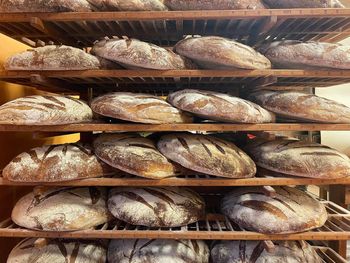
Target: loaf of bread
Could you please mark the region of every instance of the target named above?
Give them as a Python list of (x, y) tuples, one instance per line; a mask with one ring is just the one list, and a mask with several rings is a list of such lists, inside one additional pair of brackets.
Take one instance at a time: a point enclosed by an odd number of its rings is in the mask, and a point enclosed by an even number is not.
[(128, 69), (150, 69), (165, 70), (188, 69), (195, 68), (195, 65), (190, 61), (182, 57), (170, 50), (145, 42), (135, 39), (111, 39), (107, 40), (102, 40), (98, 42), (93, 46), (92, 53), (99, 56), (116, 62)]
[(103, 176), (113, 174), (113, 169), (98, 159), (93, 152), (91, 147), (88, 145), (80, 143), (44, 146), (32, 149), (17, 156), (3, 169), (3, 177), (9, 181), (20, 182), (35, 182), (39, 183), (44, 182), (54, 182), (69, 181)]
[(324, 205), (306, 193), (293, 187), (284, 186), (282, 187), (274, 187), (275, 194), (271, 195), (267, 194), (262, 187), (244, 187), (236, 189), (223, 198), (221, 206), (222, 213), (242, 228), (251, 231), (267, 234), (282, 234), (303, 232), (320, 227), (324, 225), (328, 217), (326, 209)]
[(86, 0), (93, 6), (95, 10), (102, 11), (166, 11), (169, 9), (163, 4), (163, 0), (109, 0)]
[(344, 105), (328, 99), (305, 93), (293, 91), (276, 91), (262, 90), (254, 93), (249, 96), (249, 99), (263, 107), (277, 114), (278, 116), (296, 120), (326, 123), (350, 123), (350, 108)]
[(270, 60), (275, 68), (309, 69), (316, 68), (350, 69), (350, 46), (346, 45), (329, 43), (315, 42), (285, 41), (278, 42), (274, 42), (261, 48), (261, 52)]
[(193, 37), (187, 38), (177, 43), (174, 48), (175, 52), (194, 61), (199, 66), (206, 69), (267, 69), (271, 68), (271, 64), (269, 60), (261, 54), (257, 52), (252, 48), (230, 39), (214, 36), (209, 36), (205, 37)]
[(298, 262), (311, 263), (322, 263), (323, 261), (314, 249), (314, 248), (304, 241), (273, 241), (274, 247), (275, 247), (273, 252), (266, 251), (264, 247), (263, 241), (247, 241), (243, 240), (241, 241), (222, 241), (214, 245), (211, 251), (212, 262), (219, 263), (246, 263), (250, 262), (263, 263), (294, 263)]
[(88, 105), (81, 101), (70, 97), (55, 95), (42, 95), (44, 96), (35, 95), (19, 98), (6, 103), (0, 106), (0, 124), (15, 125), (59, 125), (77, 123), (91, 121), (93, 113)]
[(316, 143), (312, 143), (295, 140), (287, 140), (281, 139), (270, 141), (258, 139), (249, 143), (245, 148), (246, 151), (256, 163), (260, 167), (280, 173), (295, 176), (324, 179), (335, 179), (350, 176), (350, 159), (345, 155), (332, 148)]
[(280, 9), (287, 8), (344, 8), (344, 5), (338, 0), (262, 0), (271, 8), (282, 8)]
[(147, 94), (143, 94), (124, 92), (117, 92), (100, 96), (92, 101), (91, 106), (92, 110), (96, 113), (104, 116), (127, 121), (150, 124), (180, 123), (188, 123), (192, 122), (192, 118), (187, 114), (180, 111), (159, 97)]
[(256, 167), (254, 162), (243, 151), (236, 147), (233, 143), (209, 136), (196, 134), (184, 133), (176, 133), (174, 134), (169, 134), (161, 137), (157, 146), (161, 153), (162, 153), (169, 159), (179, 164), (188, 169), (207, 174), (221, 177), (234, 178), (249, 178), (254, 176), (256, 172)]
[(41, 239), (29, 238), (31, 239), (26, 239), (19, 243), (11, 252), (7, 260), (7, 263), (105, 263), (107, 256), (107, 250), (104, 245), (97, 241), (84, 240), (80, 241), (76, 240), (45, 239)]
[(0, 12), (87, 12), (92, 11), (90, 4), (85, 0), (49, 0), (51, 1), (43, 0), (2, 0), (0, 3)]
[(251, 102), (226, 94), (209, 91), (192, 90), (186, 89), (169, 94), (168, 98), (168, 102), (177, 108), (190, 113), (194, 114), (203, 118), (218, 121), (238, 123), (263, 123), (274, 122), (275, 118), (274, 114)]
[(39, 47), (22, 52), (9, 57), (4, 66), (6, 70), (78, 70), (99, 69), (101, 66), (100, 62), (98, 58), (80, 49), (68, 46), (47, 45), (43, 47)]
[(163, 240), (155, 239), (151, 240), (141, 239), (136, 239), (132, 240), (111, 240), (108, 251), (108, 261), (111, 263), (181, 263), (209, 263), (209, 249), (205, 242), (194, 240)]
[(241, 1), (233, 0), (164, 0), (165, 5), (169, 7), (169, 9), (174, 10), (224, 10), (245, 9), (264, 9), (265, 7), (261, 0), (239, 0)]
[(95, 227), (108, 222), (109, 216), (106, 204), (107, 194), (105, 189), (93, 187), (75, 188), (55, 188), (45, 189), (38, 187), (30, 193), (21, 198), (16, 204), (12, 212), (12, 219), (17, 225), (31, 229), (49, 231), (70, 231), (88, 229)]
[(108, 209), (116, 218), (132, 225), (139, 225), (151, 227), (175, 227), (187, 225), (198, 221), (205, 215), (205, 205), (203, 199), (196, 193), (189, 189), (173, 187), (163, 188), (155, 188), (151, 187), (141, 188), (119, 187), (120, 188), (115, 188), (110, 191), (108, 202)]
[(131, 174), (152, 179), (162, 179), (168, 177), (176, 176), (177, 172), (176, 167), (165, 158), (157, 149), (153, 141), (149, 139), (137, 135), (129, 134), (101, 134), (94, 142), (94, 146), (96, 154), (99, 158), (113, 167)]

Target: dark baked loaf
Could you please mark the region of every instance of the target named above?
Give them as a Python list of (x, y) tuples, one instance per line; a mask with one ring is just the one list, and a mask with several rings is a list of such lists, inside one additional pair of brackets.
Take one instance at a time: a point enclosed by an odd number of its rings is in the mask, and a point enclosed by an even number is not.
[(238, 123), (262, 123), (275, 122), (275, 115), (266, 110), (254, 103), (226, 94), (209, 91), (204, 91), (186, 89), (169, 94), (168, 99), (169, 103), (178, 108), (204, 118), (218, 121)]
[(226, 195), (222, 201), (221, 207), (222, 213), (242, 228), (248, 230), (266, 234), (279, 234), (294, 233), (306, 231), (320, 227), (324, 225), (327, 219), (327, 212), (324, 205), (304, 192), (292, 187), (282, 186), (284, 187), (274, 187), (276, 194), (272, 196), (267, 195), (261, 187), (249, 187), (239, 188)]
[(12, 250), (7, 260), (7, 263), (32, 263), (47, 262), (58, 263), (62, 262), (77, 263), (105, 263), (106, 259), (107, 249), (100, 243), (96, 241), (84, 240), (80, 241), (74, 240), (62, 240), (54, 239), (50, 240), (46, 239), (40, 239), (30, 238), (22, 241)]
[(90, 187), (82, 188), (52, 188), (48, 189), (36, 188), (30, 193), (21, 198), (16, 204), (12, 212), (12, 220), (18, 225), (26, 228), (47, 231), (72, 231), (92, 228), (108, 222), (109, 217), (106, 205), (106, 190), (102, 188)]
[(92, 10), (90, 4), (85, 0), (49, 0), (51, 1), (43, 0), (2, 0), (0, 3), (0, 12), (88, 12)]
[(137, 239), (135, 240), (111, 240), (108, 251), (108, 261), (111, 263), (165, 263), (167, 262), (172, 263), (209, 263), (209, 250), (205, 242), (196, 240), (155, 240)]
[(151, 124), (178, 123), (188, 123), (192, 122), (192, 118), (187, 114), (180, 111), (159, 97), (147, 94), (143, 94), (124, 92), (117, 92), (100, 96), (92, 101), (91, 107), (94, 112), (104, 116), (128, 121)]
[(297, 120), (327, 123), (350, 123), (350, 108), (344, 105), (328, 99), (305, 93), (292, 91), (282, 91), (262, 90), (251, 94), (248, 98), (263, 107), (275, 113), (279, 116)]
[(93, 6), (95, 10), (101, 11), (164, 11), (168, 10), (166, 6), (163, 4), (163, 0), (108, 0), (86, 0)]
[(269, 7), (274, 8), (344, 8), (344, 5), (338, 0), (263, 0)]
[(167, 6), (172, 10), (221, 10), (244, 9), (265, 9), (264, 5), (261, 0), (239, 0), (241, 1), (233, 0), (164, 0), (165, 5)]
[(234, 178), (249, 178), (254, 176), (256, 172), (256, 167), (254, 162), (243, 151), (236, 147), (233, 143), (209, 136), (183, 133), (176, 133), (162, 136), (158, 143), (158, 149), (169, 159), (187, 168), (198, 172), (221, 177)]
[(284, 140), (282, 139), (270, 141), (259, 139), (251, 141), (245, 148), (246, 151), (256, 163), (260, 167), (277, 172), (289, 175), (323, 179), (332, 179), (345, 177), (350, 175), (350, 159), (346, 155), (341, 153), (336, 150), (320, 144), (294, 140)]
[(266, 69), (271, 68), (271, 64), (269, 60), (261, 54), (257, 52), (252, 48), (230, 39), (214, 36), (209, 36), (205, 37), (190, 37), (178, 42), (174, 48), (174, 51), (179, 54), (192, 60), (201, 67), (207, 69)]
[(32, 149), (17, 156), (3, 169), (3, 177), (9, 181), (22, 182), (55, 182), (77, 180), (86, 178), (99, 177), (106, 175), (113, 174), (113, 170), (107, 165), (99, 160), (94, 154), (91, 147), (88, 145), (80, 143), (44, 146)]
[(303, 262), (306, 263), (322, 263), (323, 261), (314, 249), (314, 248), (304, 241), (273, 241), (275, 247), (275, 251), (270, 253), (264, 249), (263, 241), (247, 241), (243, 240), (241, 241), (222, 241), (214, 246), (211, 251), (212, 262), (217, 263), (251, 263), (249, 262), (287, 263)]
[(167, 160), (168, 159), (158, 151), (153, 141), (149, 139), (137, 135), (129, 134), (102, 134), (94, 142), (94, 146), (96, 154), (103, 161), (114, 167), (131, 174), (148, 178), (159, 179), (174, 176), (178, 173), (175, 166)]
[(187, 225), (199, 221), (205, 213), (205, 205), (203, 199), (196, 193), (189, 189), (173, 187), (163, 188), (154, 188), (150, 187), (142, 188), (118, 187), (111, 190), (109, 195), (108, 204), (109, 211), (118, 219), (133, 225), (139, 225), (151, 227), (175, 227)]

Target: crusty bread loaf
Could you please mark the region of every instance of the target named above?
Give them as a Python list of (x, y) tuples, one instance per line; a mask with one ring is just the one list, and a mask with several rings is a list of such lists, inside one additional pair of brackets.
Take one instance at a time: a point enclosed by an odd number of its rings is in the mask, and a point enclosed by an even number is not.
[(211, 251), (212, 262), (219, 263), (248, 263), (252, 262), (261, 263), (265, 262), (272, 263), (294, 263), (298, 262), (311, 263), (322, 263), (323, 261), (314, 249), (314, 248), (304, 241), (274, 241), (275, 250), (271, 252), (266, 251), (264, 247), (263, 241), (247, 241), (243, 240), (241, 241), (222, 241), (219, 243), (215, 244)]
[(214, 36), (208, 36), (206, 37), (190, 37), (178, 42), (174, 48), (174, 51), (179, 54), (192, 60), (202, 68), (211, 69), (266, 69), (271, 68), (271, 64), (268, 59), (250, 47), (242, 44), (230, 39)]
[(195, 68), (195, 65), (191, 62), (175, 53), (170, 50), (145, 42), (135, 39), (111, 39), (107, 40), (102, 40), (98, 42), (93, 46), (92, 53), (99, 56), (116, 62), (127, 68), (134, 69), (134, 68), (153, 69), (164, 70), (187, 69)]
[(292, 187), (284, 186), (282, 187), (274, 187), (275, 195), (267, 195), (262, 187), (243, 187), (234, 190), (223, 198), (221, 206), (222, 213), (242, 228), (248, 230), (266, 234), (282, 234), (302, 232), (321, 227), (326, 222), (328, 215), (324, 205), (304, 192)]
[(168, 99), (169, 103), (178, 108), (184, 111), (189, 112), (204, 118), (218, 121), (238, 123), (266, 123), (275, 121), (275, 117), (273, 113), (271, 113), (254, 103), (226, 94), (209, 91), (192, 90), (188, 89), (179, 91), (169, 94)]
[(42, 95), (44, 96), (35, 95), (19, 98), (6, 103), (0, 106), (0, 124), (15, 125), (58, 125), (76, 123), (91, 121), (93, 113), (88, 105), (81, 101), (70, 97), (55, 95)]
[(72, 231), (92, 228), (107, 222), (109, 218), (108, 211), (106, 207), (106, 190), (102, 188), (90, 187), (83, 188), (52, 188), (48, 189), (36, 188), (30, 193), (21, 198), (16, 204), (12, 212), (12, 220), (18, 225), (26, 228), (47, 231)]
[(39, 47), (22, 52), (9, 57), (5, 64), (5, 69), (10, 70), (79, 70), (98, 69), (102, 66), (98, 58), (80, 49), (68, 46), (47, 45), (43, 47)]
[(113, 174), (113, 169), (98, 159), (94, 154), (91, 147), (88, 145), (80, 143), (44, 146), (32, 149), (17, 156), (3, 169), (3, 177), (9, 181), (22, 182), (55, 182), (77, 180), (86, 178), (99, 177), (106, 175)]
[(350, 108), (344, 105), (328, 99), (305, 93), (292, 91), (282, 91), (262, 90), (254, 93), (249, 96), (248, 99), (273, 112), (279, 116), (297, 120), (327, 123), (350, 123)]
[(165, 5), (169, 7), (169, 9), (174, 10), (224, 10), (245, 9), (264, 9), (265, 7), (261, 0), (239, 0), (241, 1), (233, 0), (164, 0)]
[(133, 225), (139, 225), (151, 227), (176, 227), (190, 224), (198, 221), (205, 213), (205, 205), (203, 199), (196, 193), (189, 189), (173, 187), (163, 188), (154, 188), (150, 187), (142, 188), (118, 187), (111, 190), (109, 195), (108, 204), (109, 211), (118, 219)]
[(350, 46), (346, 45), (329, 43), (315, 42), (285, 41), (274, 42), (261, 48), (261, 52), (270, 60), (275, 68), (297, 68), (295, 69), (324, 68), (350, 69)]
[(88, 12), (92, 10), (90, 5), (89, 5), (88, 1), (84, 0), (49, 0), (51, 1), (43, 0), (2, 0), (0, 3), (0, 12)]
[(104, 11), (164, 11), (168, 10), (166, 6), (163, 4), (163, 0), (108, 0), (86, 0), (93, 6), (95, 10)]
[(256, 167), (253, 161), (243, 151), (236, 147), (233, 143), (209, 136), (196, 134), (176, 133), (162, 136), (157, 145), (159, 150), (169, 159), (187, 168), (198, 172), (221, 177), (234, 178), (249, 178), (254, 176), (256, 172)]
[(157, 240), (136, 239), (134, 240), (111, 240), (108, 251), (108, 261), (111, 263), (181, 263), (209, 263), (209, 250), (205, 242), (197, 240), (163, 240), (155, 239)]
[(344, 8), (344, 5), (338, 0), (262, 0), (271, 8)]
[(280, 139), (271, 141), (267, 141), (262, 139), (257, 139), (249, 143), (245, 148), (246, 151), (256, 163), (260, 167), (277, 172), (289, 175), (304, 177), (324, 179), (332, 179), (350, 176), (350, 159), (346, 155), (341, 153), (336, 150), (320, 144), (294, 140), (286, 140)]
[(129, 134), (101, 134), (94, 142), (94, 146), (96, 154), (100, 159), (112, 166), (128, 173), (139, 176), (154, 179), (162, 179), (168, 177), (175, 176), (177, 173), (175, 166), (166, 159), (157, 149), (153, 141), (149, 139), (137, 135)]
[(11, 252), (7, 260), (7, 263), (75, 263), (106, 263), (107, 250), (102, 243), (97, 241), (83, 240), (80, 241), (76, 240), (66, 240), (54, 239), (50, 240), (46, 239), (41, 239), (29, 238), (31, 239), (26, 239), (19, 243)]
[(192, 122), (192, 118), (187, 114), (180, 111), (159, 97), (147, 94), (143, 94), (124, 92), (117, 92), (100, 96), (92, 101), (91, 107), (94, 112), (101, 115), (122, 120), (150, 124), (179, 123), (188, 123)]

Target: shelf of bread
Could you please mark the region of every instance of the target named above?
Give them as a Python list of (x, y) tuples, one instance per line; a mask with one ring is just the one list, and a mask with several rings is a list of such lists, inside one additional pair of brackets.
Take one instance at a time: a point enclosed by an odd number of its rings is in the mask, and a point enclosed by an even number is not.
[(325, 263), (345, 263), (348, 261), (339, 255), (333, 250), (329, 248), (325, 247), (314, 247), (319, 256), (322, 258), (322, 262)]

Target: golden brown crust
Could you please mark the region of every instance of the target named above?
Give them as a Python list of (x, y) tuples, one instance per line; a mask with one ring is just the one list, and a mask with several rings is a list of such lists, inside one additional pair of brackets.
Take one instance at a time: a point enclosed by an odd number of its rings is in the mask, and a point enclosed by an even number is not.
[(245, 9), (264, 9), (265, 7), (261, 0), (205, 0), (165, 0), (164, 3), (172, 10), (224, 10)]

